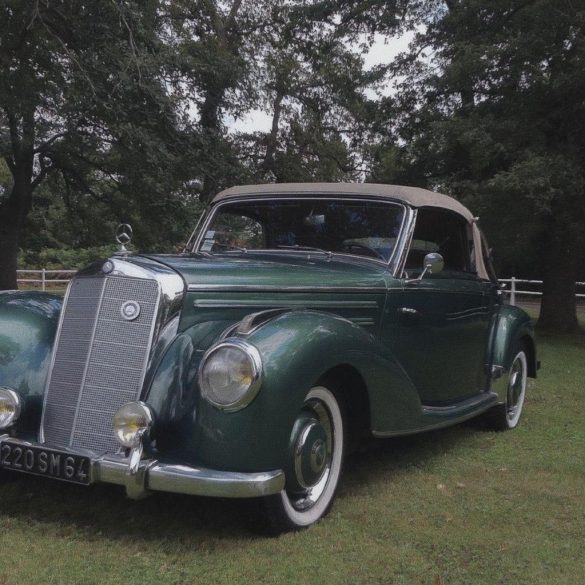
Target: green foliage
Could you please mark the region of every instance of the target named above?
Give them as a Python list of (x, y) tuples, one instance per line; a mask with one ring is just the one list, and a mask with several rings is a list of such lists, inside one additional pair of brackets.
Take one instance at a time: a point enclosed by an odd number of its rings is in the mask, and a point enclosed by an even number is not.
[(0, 239), (3, 251), (0, 261), (5, 261), (17, 236), (21, 247), (38, 252), (44, 247), (92, 247), (110, 243), (117, 222), (131, 221), (135, 228), (137, 247), (171, 249), (186, 238), (200, 212), (198, 196), (189, 185), (201, 173), (196, 164), (200, 143), (188, 117), (178, 110), (163, 75), (170, 66), (169, 56), (159, 37), (163, 23), (158, 2), (89, 3), (67, 0), (56, 4), (42, 1), (29, 4), (7, 0), (0, 5), (0, 21), (2, 25), (0, 72), (0, 148), (14, 181), (4, 185), (0, 208)]
[(116, 245), (112, 244), (108, 246), (98, 246), (90, 248), (43, 248), (39, 250), (29, 249), (21, 251), (19, 258), (19, 265), (21, 269), (40, 269), (44, 268), (49, 270), (66, 269), (80, 269), (94, 261), (102, 258), (106, 258), (114, 253), (117, 249)]

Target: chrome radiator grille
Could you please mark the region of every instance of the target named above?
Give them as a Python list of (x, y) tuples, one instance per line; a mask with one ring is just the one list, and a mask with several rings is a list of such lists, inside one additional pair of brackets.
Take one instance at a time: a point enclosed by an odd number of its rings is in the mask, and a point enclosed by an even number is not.
[[(119, 446), (112, 434), (112, 418), (120, 406), (139, 397), (150, 350), (159, 299), (159, 285), (155, 280), (110, 276), (100, 277), (84, 277), (76, 279), (71, 284), (54, 353), (54, 361), (46, 393), (42, 424), (44, 441), (51, 445), (86, 448), (96, 452), (117, 451)], [(141, 307), (139, 315), (134, 321), (122, 318), (121, 307), (126, 301), (133, 301)]]

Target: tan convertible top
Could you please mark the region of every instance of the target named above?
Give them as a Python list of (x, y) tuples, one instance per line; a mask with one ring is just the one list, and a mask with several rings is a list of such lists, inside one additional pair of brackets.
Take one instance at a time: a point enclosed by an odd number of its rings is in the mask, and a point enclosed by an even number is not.
[(482, 278), (489, 279), (481, 251), (482, 247), (481, 234), (472, 214), (465, 206), (451, 197), (425, 189), (405, 186), (365, 183), (281, 183), (277, 184), (245, 185), (233, 187), (220, 192), (214, 198), (212, 202), (244, 196), (265, 195), (284, 196), (297, 195), (312, 196), (331, 195), (378, 196), (404, 202), (414, 207), (438, 207), (458, 213), (466, 219), (470, 226), (474, 244), (475, 263), (478, 275)]
[(470, 222), (474, 220), (470, 211), (458, 201), (448, 196), (425, 189), (413, 187), (367, 183), (282, 183), (278, 184), (246, 185), (229, 188), (217, 194), (214, 198), (214, 202), (228, 198), (251, 195), (294, 195), (317, 196), (325, 194), (338, 194), (362, 196), (374, 196), (385, 197), (405, 202), (414, 207), (424, 207), (428, 206), (445, 208), (458, 213), (466, 218)]

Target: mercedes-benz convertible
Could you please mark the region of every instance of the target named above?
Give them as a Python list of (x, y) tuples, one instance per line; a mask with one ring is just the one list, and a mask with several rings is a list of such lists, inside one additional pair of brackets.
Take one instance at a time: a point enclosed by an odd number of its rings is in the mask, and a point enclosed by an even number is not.
[(84, 485), (100, 482), (123, 485), (129, 497), (140, 498), (156, 491), (250, 499), (273, 533), (310, 526), (329, 511), (337, 490), (346, 452), (363, 437), (396, 437), (441, 428), (479, 416), (491, 429), (514, 429), (522, 413), (528, 377), (536, 377), (537, 361), (530, 318), (520, 309), (504, 303), (478, 223), (468, 209), (450, 197), (417, 188), (370, 184), (282, 184), (233, 187), (215, 196), (182, 253), (167, 255), (129, 253), (123, 246), (119, 253), (80, 270), (71, 282), (64, 297), (50, 293), (15, 291), (0, 293), (0, 467)]

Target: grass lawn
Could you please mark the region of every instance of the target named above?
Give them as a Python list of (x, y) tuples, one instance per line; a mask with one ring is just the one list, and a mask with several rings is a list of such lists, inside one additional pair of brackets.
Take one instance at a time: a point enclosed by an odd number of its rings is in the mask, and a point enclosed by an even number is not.
[(414, 437), (384, 441), (349, 459), (346, 474), (331, 515), (310, 530), (273, 539), (257, 536), (247, 530), (234, 502), (159, 494), (141, 502), (128, 501), (116, 487), (96, 486), (86, 489), (32, 477), (13, 476), (0, 485), (0, 585), (51, 583), (110, 584), (256, 583), (423, 584), (489, 584), (498, 585), (585, 584), (585, 342), (573, 338), (540, 340), (539, 351), (543, 366), (537, 383), (529, 389), (523, 420), (515, 431), (504, 433), (481, 432), (469, 424)]

